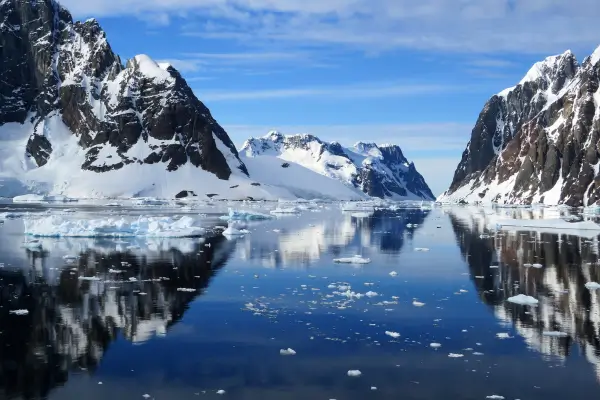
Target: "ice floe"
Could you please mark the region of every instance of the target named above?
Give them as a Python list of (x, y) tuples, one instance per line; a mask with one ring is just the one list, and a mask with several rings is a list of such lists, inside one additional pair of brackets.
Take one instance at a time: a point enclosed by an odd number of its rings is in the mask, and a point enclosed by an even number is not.
[(507, 301), (513, 303), (523, 305), (536, 305), (540, 302), (532, 296), (528, 296), (523, 294), (518, 294), (520, 295), (513, 296), (508, 298)]
[(280, 351), (280, 355), (288, 356), (295, 355), (296, 355), (296, 351), (290, 348), (286, 349), (281, 349)]
[(274, 218), (270, 215), (264, 214), (252, 211), (242, 210), (235, 210), (229, 207), (228, 211), (228, 215), (219, 217), (220, 219), (230, 221), (234, 221), (261, 220), (265, 220)]
[(202, 235), (205, 231), (202, 227), (198, 226), (192, 217), (184, 216), (177, 220), (170, 217), (145, 217), (141, 216), (133, 220), (106, 218), (108, 219), (69, 219), (56, 215), (38, 217), (29, 217), (24, 219), (25, 234), (36, 237), (159, 237), (197, 237)]
[(401, 336), (398, 332), (388, 331), (385, 332), (386, 335), (391, 337), (393, 338), (397, 338)]
[(358, 377), (362, 375), (362, 372), (359, 370), (349, 370), (347, 373), (348, 376), (351, 377)]
[(590, 290), (596, 290), (600, 289), (600, 283), (594, 282), (589, 282), (585, 284), (585, 287)]
[(371, 262), (371, 258), (365, 258), (359, 255), (355, 255), (355, 256), (343, 258), (338, 258), (333, 260), (334, 263), (359, 264), (367, 264)]
[(8, 313), (21, 316), (30, 314), (28, 313), (30, 312), (26, 309), (20, 309), (16, 310), (12, 310)]

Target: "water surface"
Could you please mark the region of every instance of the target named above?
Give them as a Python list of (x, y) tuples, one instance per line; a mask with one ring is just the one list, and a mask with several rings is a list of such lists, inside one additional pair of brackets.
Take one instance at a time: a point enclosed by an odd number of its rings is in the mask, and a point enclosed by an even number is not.
[[(600, 363), (599, 342), (600, 304), (596, 292), (585, 289), (585, 282), (600, 281), (597, 239), (524, 232), (506, 233), (485, 238), (483, 227), (470, 223), (465, 210), (418, 210), (378, 211), (368, 217), (339, 212), (334, 204), (317, 211), (249, 225), (250, 234), (230, 240), (214, 231), (205, 238), (159, 240), (43, 239), (41, 249), (23, 248), (22, 218), (6, 220), (0, 227), (0, 384), (3, 399), (137, 399), (147, 394), (152, 399), (230, 398), (235, 399), (481, 399), (495, 395), (510, 399), (584, 399), (599, 392)], [(223, 208), (196, 210), (157, 207), (145, 209), (71, 205), (51, 208), (29, 205), (5, 205), (6, 211), (64, 214), (77, 218), (94, 218), (109, 215), (199, 215), (208, 228), (222, 225)], [(372, 259), (370, 265), (358, 266), (334, 264), (333, 259), (357, 254)], [(506, 302), (507, 297), (522, 293), (538, 298), (539, 307), (521, 306)], [(562, 331), (566, 337), (546, 337), (545, 331)], [(295, 356), (281, 356), (280, 349), (294, 348)], [(28, 309), (29, 315), (13, 315), (10, 310)], [(542, 269), (523, 267), (525, 263), (543, 263)], [(348, 377), (348, 370), (361, 370), (361, 377)], [(363, 297), (348, 297), (348, 290)], [(395, 339), (385, 331), (401, 334)]]

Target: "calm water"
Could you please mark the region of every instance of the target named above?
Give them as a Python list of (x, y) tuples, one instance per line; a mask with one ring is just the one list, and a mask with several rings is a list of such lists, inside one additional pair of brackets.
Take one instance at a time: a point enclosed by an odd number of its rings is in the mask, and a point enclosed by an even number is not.
[[(215, 234), (203, 239), (167, 240), (138, 240), (44, 239), (41, 250), (23, 248), (22, 218), (8, 220), (0, 226), (0, 372), (1, 398), (30, 399), (144, 399), (195, 399), (199, 398), (262, 399), (482, 399), (495, 395), (510, 399), (588, 399), (600, 395), (600, 299), (583, 286), (587, 281), (600, 281), (597, 239), (523, 232), (486, 238), (463, 210), (407, 210), (378, 212), (365, 218), (326, 209), (250, 225), (251, 233), (234, 241)], [(109, 214), (140, 214), (141, 210), (78, 207), (73, 218), (92, 218)], [(332, 258), (357, 255), (372, 258), (372, 263), (361, 267), (333, 264)], [(538, 308), (505, 303), (505, 298), (521, 292), (538, 298)], [(224, 225), (215, 209), (204, 210), (206, 226)], [(4, 207), (13, 211), (48, 212), (41, 206)], [(360, 298), (342, 296), (348, 285), (355, 293), (377, 292)], [(541, 334), (552, 329), (568, 333), (568, 337), (551, 337)], [(156, 208), (143, 213), (166, 214), (182, 211)], [(523, 268), (523, 263), (543, 263), (543, 269)], [(298, 354), (282, 357), (279, 350), (291, 348)], [(10, 310), (28, 309), (29, 315), (13, 315)], [(97, 281), (80, 280), (81, 275), (102, 277)], [(363, 375), (350, 378), (346, 372), (358, 369)], [(386, 331), (400, 333), (397, 338), (386, 335)], [(65, 255), (80, 257), (73, 261), (63, 259)], [(507, 333), (509, 338), (499, 339), (497, 333)]]

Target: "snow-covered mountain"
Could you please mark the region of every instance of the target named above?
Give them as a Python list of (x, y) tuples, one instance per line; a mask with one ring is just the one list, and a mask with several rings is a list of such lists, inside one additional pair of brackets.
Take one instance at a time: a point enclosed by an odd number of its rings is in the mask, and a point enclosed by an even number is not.
[(106, 40), (106, 36), (96, 21), (74, 22), (69, 12), (53, 0), (1, 0), (0, 9), (0, 196), (12, 196), (29, 192), (56, 193), (77, 197), (153, 195), (171, 198), (182, 190), (194, 191), (199, 194), (216, 193), (232, 198), (277, 196), (260, 187), (253, 185), (233, 143), (202, 102), (198, 100), (178, 71), (168, 64), (158, 64), (145, 55), (138, 55), (123, 65)]
[(251, 138), (244, 143), (240, 152), (243, 162), (252, 176), (262, 182), (287, 188), (292, 191), (301, 191), (324, 185), (330, 192), (333, 188), (341, 193), (349, 192), (355, 195), (394, 199), (435, 199), (422, 176), (418, 173), (413, 163), (407, 160), (397, 145), (381, 144), (357, 142), (353, 148), (346, 148), (336, 142), (325, 142), (314, 136), (306, 134), (286, 135), (274, 131), (261, 138)]
[(599, 151), (600, 129), (600, 47), (580, 64), (570, 50), (560, 55), (549, 57), (533, 66), (517, 86), (502, 91), (489, 100), (480, 114), (449, 189), (438, 200), (458, 200), (509, 203), (534, 203), (579, 205), (596, 203), (600, 198)]

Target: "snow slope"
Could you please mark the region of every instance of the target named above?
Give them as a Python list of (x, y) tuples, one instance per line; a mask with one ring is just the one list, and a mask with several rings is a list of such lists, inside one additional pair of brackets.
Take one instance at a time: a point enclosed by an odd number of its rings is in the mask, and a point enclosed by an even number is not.
[[(285, 135), (274, 131), (261, 138), (251, 138), (244, 143), (240, 152), (241, 159), (255, 178), (272, 184), (281, 185), (289, 189), (294, 186), (300, 193), (310, 185), (345, 195), (355, 194), (350, 198), (369, 196), (397, 200), (410, 200), (433, 199), (433, 195), (422, 177), (403, 155), (398, 146), (359, 142), (352, 148), (346, 148), (335, 142), (328, 143), (312, 135)], [(289, 179), (296, 173), (298, 178)], [(313, 171), (312, 176), (307, 171)], [(322, 177), (330, 178), (325, 181)]]

